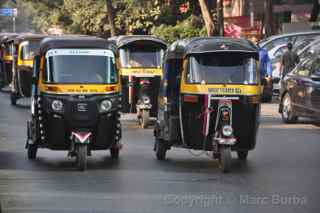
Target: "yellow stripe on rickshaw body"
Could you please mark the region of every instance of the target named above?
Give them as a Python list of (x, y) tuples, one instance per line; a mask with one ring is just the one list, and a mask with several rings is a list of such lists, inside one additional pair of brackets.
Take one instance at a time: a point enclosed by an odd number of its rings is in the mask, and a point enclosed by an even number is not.
[(190, 94), (202, 94), (223, 95), (243, 95), (248, 96), (261, 95), (261, 86), (259, 85), (225, 85), (221, 84), (211, 85), (191, 84), (181, 84), (181, 93)]
[(120, 75), (125, 76), (162, 76), (162, 69), (160, 68), (121, 68), (120, 71)]
[(31, 67), (32, 69), (33, 65), (33, 60), (20, 60), (19, 58), (17, 65), (20, 66), (24, 66)]
[(3, 58), (4, 61), (12, 61), (13, 60), (13, 56), (11, 55), (4, 55)]
[(54, 94), (107, 94), (120, 92), (120, 84), (109, 84), (111, 85), (103, 84), (105, 85), (97, 84), (89, 84), (91, 85), (85, 84), (53, 84), (48, 84), (40, 83), (39, 86), (41, 92), (49, 93)]

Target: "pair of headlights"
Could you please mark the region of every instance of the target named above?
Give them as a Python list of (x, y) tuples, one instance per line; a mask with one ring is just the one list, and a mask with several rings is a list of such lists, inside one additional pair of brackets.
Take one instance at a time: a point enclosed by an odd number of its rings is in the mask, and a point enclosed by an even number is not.
[[(112, 103), (110, 100), (102, 100), (104, 101), (100, 102), (99, 108), (99, 112), (103, 113), (106, 112), (110, 111), (112, 107), (113, 104)], [(51, 106), (52, 110), (56, 112), (62, 112), (64, 108), (63, 102), (59, 100), (53, 100)]]

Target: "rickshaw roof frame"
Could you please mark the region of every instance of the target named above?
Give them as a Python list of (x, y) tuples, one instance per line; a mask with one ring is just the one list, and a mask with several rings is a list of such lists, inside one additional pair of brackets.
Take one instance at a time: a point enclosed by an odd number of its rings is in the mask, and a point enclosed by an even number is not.
[(16, 37), (12, 38), (11, 41), (12, 42), (14, 42), (16, 44), (20, 44), (21, 42), (28, 41), (39, 41), (49, 36), (45, 34), (40, 34), (24, 33), (26, 34), (21, 34)]
[(122, 36), (117, 36), (109, 38), (108, 40), (111, 41), (115, 42), (116, 45), (119, 49), (128, 45), (134, 43), (138, 41), (148, 41), (160, 44), (159, 46), (161, 46), (165, 49), (167, 49), (168, 45), (164, 40), (155, 36), (149, 35), (120, 35)]
[(0, 44), (8, 43), (9, 42), (16, 37), (20, 35), (16, 33), (2, 33), (4, 34), (0, 34)]
[(117, 49), (113, 42), (109, 42), (108, 40), (101, 38), (93, 36), (78, 36), (70, 35), (72, 36), (64, 35), (62, 36), (53, 36), (47, 37), (42, 40), (40, 44), (39, 52), (35, 53), (38, 55), (44, 55), (48, 50), (53, 49), (74, 48), (87, 49), (91, 48), (102, 49), (107, 49), (113, 51), (114, 54), (117, 55)]
[(243, 39), (239, 39), (222, 37), (197, 37), (195, 38), (179, 40), (170, 45), (165, 55), (165, 60), (172, 59), (183, 59), (189, 55), (196, 54), (212, 53), (223, 52), (244, 52), (253, 54), (255, 58), (259, 59), (259, 54), (257, 46), (251, 42), (247, 40)]

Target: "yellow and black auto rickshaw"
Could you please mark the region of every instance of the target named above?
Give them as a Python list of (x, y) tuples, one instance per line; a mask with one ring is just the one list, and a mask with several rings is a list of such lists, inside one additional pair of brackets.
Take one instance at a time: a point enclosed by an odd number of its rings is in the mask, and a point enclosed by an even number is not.
[(154, 150), (159, 161), (165, 159), (167, 150), (174, 146), (197, 150), (203, 150), (204, 154), (211, 151), (214, 159), (218, 159), (223, 172), (228, 172), (231, 167), (231, 151), (236, 151), (240, 160), (247, 159), (248, 151), (254, 149), (256, 142), (256, 137), (259, 124), (261, 88), (259, 74), (257, 67), (259, 58), (258, 50), (252, 43), (246, 40), (217, 37), (208, 38), (196, 38), (177, 41), (170, 46), (164, 58), (163, 72), (164, 76), (160, 88), (158, 117), (154, 132), (156, 138)]
[(12, 83), (10, 96), (11, 104), (15, 106), (18, 98), (25, 97), (31, 97), (31, 84), (32, 76), (33, 60), (36, 49), (39, 48), (41, 40), (48, 35), (34, 34), (21, 34), (13, 39), (13, 49), (14, 53), (12, 71)]
[(5, 33), (1, 35), (0, 36), (0, 47), (1, 51), (0, 66), (1, 64), (0, 71), (0, 89), (7, 86), (11, 83), (12, 79), (12, 73), (13, 53), (13, 44), (12, 42), (14, 38), (18, 36), (18, 34), (14, 33)]
[(149, 117), (156, 117), (157, 113), (157, 98), (162, 72), (161, 68), (162, 62), (162, 58), (167, 46), (167, 44), (162, 40), (153, 36), (141, 35), (133, 35), (131, 36), (121, 36), (108, 39), (115, 42), (119, 51), (119, 62), (122, 86), (122, 98), (123, 112), (128, 113), (137, 113), (138, 120), (142, 127), (145, 128), (149, 125)]
[(121, 130), (120, 117), (121, 100), (119, 76), (116, 65), (116, 47), (106, 40), (94, 37), (61, 36), (63, 37), (49, 37), (42, 40), (39, 51), (34, 58), (33, 80), (31, 102), (31, 119), (28, 123), (28, 137), (26, 147), (28, 151), (28, 159), (35, 159), (38, 148), (47, 148), (53, 150), (65, 150), (69, 151), (69, 156), (76, 158), (77, 166), (79, 170), (86, 170), (87, 156), (91, 156), (91, 151), (96, 150), (105, 150), (109, 149), (112, 158), (118, 158), (120, 149)]

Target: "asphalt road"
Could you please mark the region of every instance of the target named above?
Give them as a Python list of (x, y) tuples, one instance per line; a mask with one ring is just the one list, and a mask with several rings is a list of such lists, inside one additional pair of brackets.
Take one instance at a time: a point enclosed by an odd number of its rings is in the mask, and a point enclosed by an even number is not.
[[(293, 125), (285, 125), (281, 123), (276, 104), (265, 104), (262, 108), (262, 122), (257, 146), (255, 150), (249, 153), (249, 158), (246, 163), (242, 163), (235, 159), (232, 164), (232, 174), (222, 174), (218, 167), (217, 162), (204, 155), (197, 157), (192, 156), (187, 150), (173, 149), (168, 152), (168, 160), (161, 162), (157, 161), (152, 150), (153, 146), (152, 129), (144, 130), (138, 128), (135, 121), (126, 116), (123, 120), (123, 142), (124, 146), (119, 161), (112, 161), (107, 151), (94, 152), (88, 163), (88, 170), (84, 172), (75, 171), (73, 160), (68, 158), (65, 152), (57, 152), (46, 150), (40, 150), (36, 161), (28, 161), (24, 147), (26, 138), (26, 121), (29, 116), (29, 107), (10, 107), (8, 94), (0, 93), (0, 200), (2, 204), (3, 212), (28, 212), (33, 213), (42, 212), (103, 212), (114, 213), (211, 212), (227, 213), (238, 212), (274, 212), (289, 213), (320, 212), (320, 189), (319, 185), (320, 177), (320, 128), (306, 121)], [(23, 100), (25, 106), (29, 100)]]

